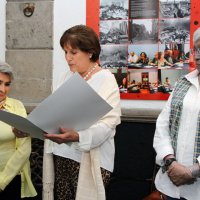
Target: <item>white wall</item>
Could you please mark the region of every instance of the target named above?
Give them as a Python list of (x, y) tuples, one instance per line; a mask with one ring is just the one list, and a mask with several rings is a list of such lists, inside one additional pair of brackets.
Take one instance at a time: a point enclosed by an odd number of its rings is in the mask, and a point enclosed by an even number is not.
[(6, 23), (5, 18), (5, 10), (6, 0), (1, 0), (0, 7), (0, 59), (1, 61), (5, 61), (5, 27)]
[(86, 0), (75, 0), (71, 1), (67, 0), (55, 0), (54, 3), (54, 42), (53, 63), (53, 88), (54, 90), (56, 86), (59, 81), (60, 77), (67, 71), (69, 71), (69, 68), (66, 62), (64, 55), (64, 53), (60, 46), (59, 41), (64, 31), (72, 26), (80, 24), (86, 24)]

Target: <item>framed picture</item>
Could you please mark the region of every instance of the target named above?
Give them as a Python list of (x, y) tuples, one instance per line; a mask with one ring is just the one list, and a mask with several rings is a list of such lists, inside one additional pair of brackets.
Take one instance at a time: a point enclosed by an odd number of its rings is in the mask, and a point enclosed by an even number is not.
[[(99, 36), (101, 47), (101, 52), (99, 61), (102, 67), (110, 70), (115, 76), (118, 84), (122, 99), (160, 100), (167, 100), (173, 89), (174, 85), (178, 78), (188, 73), (194, 69), (194, 65), (191, 64), (191, 59), (193, 55), (190, 53), (192, 46), (191, 35), (199, 24), (197, 20), (200, 16), (197, 12), (200, 8), (197, 1), (189, 0), (112, 0), (87, 0), (87, 24), (96, 30)], [(94, 8), (98, 8), (96, 11), (94, 16)]]

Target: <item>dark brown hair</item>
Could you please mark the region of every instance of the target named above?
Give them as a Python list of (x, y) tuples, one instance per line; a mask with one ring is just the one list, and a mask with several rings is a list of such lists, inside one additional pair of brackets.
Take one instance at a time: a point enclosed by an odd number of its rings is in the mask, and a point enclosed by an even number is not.
[(73, 48), (75, 49), (79, 49), (84, 52), (93, 54), (92, 55), (91, 60), (92, 61), (96, 62), (99, 58), (99, 56), (101, 49), (98, 37), (94, 30), (84, 25), (78, 25), (74, 26), (65, 31), (60, 39), (60, 44), (63, 49), (65, 45), (69, 45)]

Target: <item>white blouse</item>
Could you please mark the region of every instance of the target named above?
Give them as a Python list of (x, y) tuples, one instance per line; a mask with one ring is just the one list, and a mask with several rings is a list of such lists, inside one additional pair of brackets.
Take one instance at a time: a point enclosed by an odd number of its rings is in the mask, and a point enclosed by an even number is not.
[[(200, 111), (200, 87), (198, 79), (198, 73), (200, 73), (196, 70), (184, 76), (192, 83), (192, 85), (185, 96), (183, 103), (183, 107), (179, 130), (178, 134), (176, 158), (178, 162), (186, 166), (190, 166), (193, 165), (193, 160), (195, 139), (196, 133), (198, 114)], [(163, 158), (170, 154), (175, 154), (171, 145), (169, 133), (169, 123), (170, 107), (172, 95), (171, 95), (165, 107), (162, 111), (157, 120), (156, 129), (154, 139), (154, 147), (157, 153), (156, 161), (159, 165), (163, 164)], [(174, 198), (178, 198), (182, 197), (188, 200), (200, 200), (200, 180), (199, 177), (194, 184), (188, 185), (183, 185), (178, 187), (173, 184), (170, 180), (166, 173), (162, 173), (161, 168), (156, 176), (155, 184), (158, 190), (169, 196)], [(200, 164), (200, 159), (198, 156), (198, 160)]]
[[(121, 111), (120, 106), (120, 100), (119, 91), (114, 75), (108, 70), (104, 69), (94, 74), (87, 82), (90, 86), (103, 98), (113, 107), (113, 110), (111, 111), (96, 123), (89, 128), (78, 132), (79, 136), (79, 142), (77, 142), (66, 144), (61, 144), (53, 143), (52, 150), (53, 154), (57, 155), (74, 160), (80, 163), (81, 159), (82, 152), (86, 152), (96, 147), (99, 147), (100, 153), (100, 161), (101, 167), (107, 170), (112, 172), (114, 167), (114, 157), (115, 151), (114, 142), (115, 128), (120, 122)], [(107, 90), (108, 95), (105, 96), (101, 94), (106, 93)], [(112, 118), (112, 121), (109, 119)]]

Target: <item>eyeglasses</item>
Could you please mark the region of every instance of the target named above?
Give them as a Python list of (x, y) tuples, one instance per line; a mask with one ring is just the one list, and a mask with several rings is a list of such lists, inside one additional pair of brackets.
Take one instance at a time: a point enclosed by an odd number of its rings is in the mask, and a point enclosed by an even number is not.
[(0, 85), (4, 85), (6, 87), (10, 87), (11, 83), (12, 82), (6, 82), (0, 81)]

